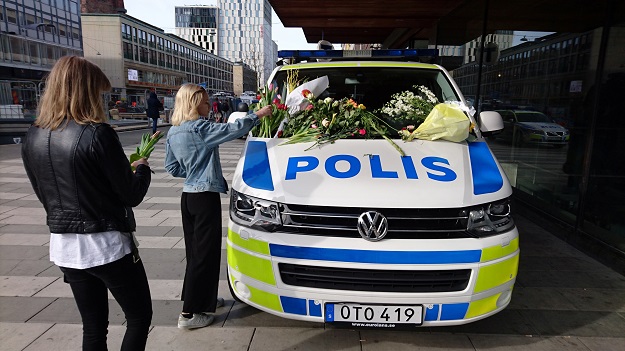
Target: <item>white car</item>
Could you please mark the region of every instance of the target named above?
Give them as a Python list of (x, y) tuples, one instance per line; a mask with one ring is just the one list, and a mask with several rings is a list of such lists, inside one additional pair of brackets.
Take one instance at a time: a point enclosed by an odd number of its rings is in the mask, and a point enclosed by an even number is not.
[(528, 110), (496, 110), (502, 117), (504, 125), (504, 130), (495, 137), (511, 141), (514, 145), (521, 146), (527, 144), (551, 145), (554, 147), (562, 147), (568, 144), (570, 137), (568, 129), (556, 123), (549, 117), (541, 112)]

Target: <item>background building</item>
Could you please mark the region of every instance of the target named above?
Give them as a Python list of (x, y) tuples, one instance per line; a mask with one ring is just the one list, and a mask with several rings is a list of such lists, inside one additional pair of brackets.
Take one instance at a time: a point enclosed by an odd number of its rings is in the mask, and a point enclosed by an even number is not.
[(180, 85), (187, 82), (201, 84), (211, 91), (232, 92), (232, 63), (227, 60), (206, 52), (203, 48), (142, 21), (122, 13), (111, 14), (95, 13), (82, 13), (84, 42), (87, 49), (84, 56), (100, 66), (110, 79), (113, 86), (113, 99), (137, 103), (143, 106), (148, 90), (155, 90), (159, 96), (173, 95)]
[(215, 55), (219, 55), (218, 50), (218, 36), (217, 31), (219, 20), (219, 8), (212, 6), (205, 6), (198, 5), (194, 6), (175, 7), (175, 31), (176, 35), (197, 45), (202, 47), (209, 52)]
[(80, 7), (78, 1), (73, 0), (61, 1), (44, 0), (40, 1), (21, 1), (0, 0), (0, 107), (0, 118), (33, 117), (36, 107), (41, 88), (39, 82), (48, 73), (59, 57), (67, 55), (82, 55)]
[(218, 55), (232, 62), (242, 61), (258, 73), (258, 84), (263, 84), (266, 80), (275, 66), (274, 52), (272, 38), (272, 23), (271, 14), (272, 10), (268, 0), (219, 0), (218, 4), (221, 19), (218, 24), (218, 38), (219, 42)]
[(236, 62), (233, 66), (233, 83), (234, 95), (239, 96), (246, 91), (256, 91), (258, 85), (256, 72), (251, 69), (248, 65), (242, 62)]

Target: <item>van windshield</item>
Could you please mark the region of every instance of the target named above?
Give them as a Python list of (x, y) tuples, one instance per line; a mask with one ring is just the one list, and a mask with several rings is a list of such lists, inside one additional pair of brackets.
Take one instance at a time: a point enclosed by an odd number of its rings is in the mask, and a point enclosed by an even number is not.
[[(414, 91), (413, 85), (422, 85), (430, 89), (436, 96), (440, 102), (460, 100), (450, 83), (442, 72), (437, 70), (401, 67), (316, 67), (312, 68), (301, 68), (298, 72), (298, 78), (301, 82), (308, 81), (327, 75), (329, 79), (329, 88), (317, 98), (328, 98), (341, 99), (346, 97), (354, 99), (358, 103), (363, 104), (371, 111), (381, 108), (384, 104), (390, 101), (393, 94), (408, 90)], [(280, 93), (287, 79), (287, 70), (282, 70), (276, 73), (273, 84), (278, 85)]]

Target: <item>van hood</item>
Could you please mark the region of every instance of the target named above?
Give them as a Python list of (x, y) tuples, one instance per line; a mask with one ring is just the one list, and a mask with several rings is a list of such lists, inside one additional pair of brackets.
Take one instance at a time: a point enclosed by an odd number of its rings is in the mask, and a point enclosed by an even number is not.
[(400, 140), (394, 141), (405, 153), (404, 158), (387, 140), (339, 140), (332, 144), (312, 147), (312, 143), (282, 145), (287, 139), (248, 138), (234, 176), (232, 188), (236, 191), (252, 196), (281, 203), (326, 206), (391, 208), (439, 208), (462, 207), (498, 200), (511, 195), (512, 191), (507, 178), (485, 142), (414, 141), (406, 143)]

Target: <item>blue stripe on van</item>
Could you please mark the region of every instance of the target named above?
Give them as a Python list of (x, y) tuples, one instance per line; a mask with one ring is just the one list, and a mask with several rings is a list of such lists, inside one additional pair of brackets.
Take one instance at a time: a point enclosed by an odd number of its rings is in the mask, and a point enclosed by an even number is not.
[(320, 317), (322, 316), (321, 309), (321, 303), (315, 303), (315, 301), (313, 300), (308, 300), (308, 305), (309, 315), (311, 316), (315, 316)]
[(480, 261), (481, 254), (481, 250), (449, 251), (385, 251), (357, 250), (326, 248), (300, 247), (290, 246), (275, 244), (270, 244), (270, 252), (272, 256), (288, 258), (331, 261), (344, 262), (372, 263), (387, 264), (441, 264), (474, 263)]
[(434, 321), (438, 320), (439, 308), (440, 304), (434, 304), (431, 309), (424, 306), (425, 312), (424, 322), (425, 321)]
[(283, 312), (288, 313), (302, 315), (307, 315), (306, 299), (295, 298), (291, 297), (283, 296), (279, 296), (282, 304)]
[(441, 314), (440, 321), (447, 320), (462, 320), (465, 316), (468, 309), (469, 303), (457, 303), (455, 304), (443, 304)]
[(485, 142), (468, 142), (470, 160), (473, 182), (473, 191), (475, 195), (477, 195), (496, 192), (501, 189), (503, 185), (503, 179), (491, 152)]
[(266, 143), (262, 141), (248, 141), (243, 168), (242, 180), (249, 186), (257, 189), (273, 191), (274, 189), (268, 155)]

